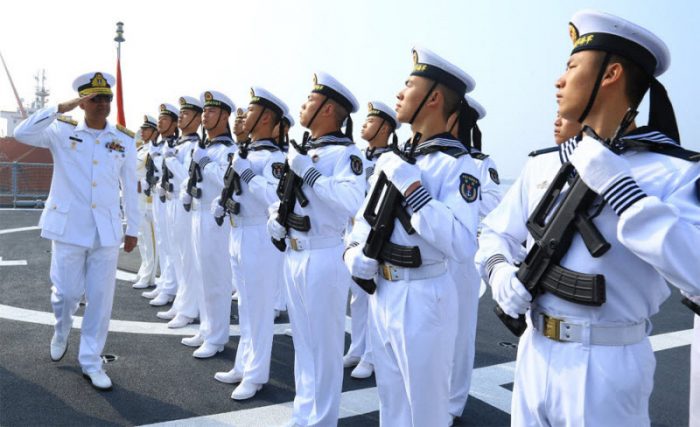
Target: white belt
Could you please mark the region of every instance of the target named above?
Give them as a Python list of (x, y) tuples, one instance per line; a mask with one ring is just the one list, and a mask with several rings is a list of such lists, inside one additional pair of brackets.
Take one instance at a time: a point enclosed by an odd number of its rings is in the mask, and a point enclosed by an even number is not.
[(445, 262), (427, 265), (416, 268), (407, 268), (395, 266), (391, 264), (379, 264), (379, 275), (388, 281), (411, 280), (419, 280), (437, 277), (447, 272), (447, 266)]
[(232, 227), (244, 227), (258, 225), (262, 225), (267, 223), (268, 219), (266, 216), (259, 216), (245, 217), (233, 215), (229, 215), (230, 221)]
[(592, 345), (613, 346), (620, 346), (636, 344), (647, 337), (646, 326), (646, 320), (636, 324), (618, 325), (588, 325), (570, 322), (565, 320), (552, 317), (545, 313), (538, 311), (531, 312), (531, 320), (536, 330), (546, 337), (556, 341), (566, 342), (589, 343)]
[(342, 240), (341, 236), (335, 236), (331, 237), (322, 237), (300, 238), (286, 238), (287, 243), (293, 250), (297, 251), (321, 249), (333, 247), (342, 244)]

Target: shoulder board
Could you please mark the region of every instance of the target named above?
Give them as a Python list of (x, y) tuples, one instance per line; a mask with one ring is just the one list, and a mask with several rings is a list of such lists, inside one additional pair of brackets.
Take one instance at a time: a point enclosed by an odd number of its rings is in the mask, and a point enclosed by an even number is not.
[(74, 120), (67, 116), (59, 115), (57, 118), (58, 121), (69, 124), (73, 126), (77, 126), (78, 124), (79, 123), (75, 120)]
[(528, 154), (529, 157), (535, 157), (539, 155), (554, 152), (559, 151), (559, 146), (552, 146), (554, 147), (550, 147), (533, 151)]
[(134, 132), (119, 124), (116, 124), (116, 128), (121, 132), (132, 138), (136, 135), (135, 134)]
[(488, 156), (488, 155), (483, 153), (477, 152), (474, 152), (470, 153), (470, 156), (475, 159), (482, 160), (486, 159)]
[(457, 158), (470, 153), (466, 149), (455, 147), (449, 147), (436, 145), (423, 149), (419, 154), (423, 155), (430, 154), (436, 152), (441, 152), (450, 156)]

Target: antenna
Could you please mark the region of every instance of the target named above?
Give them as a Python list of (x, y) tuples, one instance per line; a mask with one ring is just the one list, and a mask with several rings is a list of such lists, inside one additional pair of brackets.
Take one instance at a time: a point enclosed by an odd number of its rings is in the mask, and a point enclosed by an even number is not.
[(0, 60), (2, 60), (3, 65), (7, 75), (17, 102), (19, 110), (23, 119), (27, 117), (27, 113), (25, 109), (19, 96), (11, 76), (3, 56), (0, 52)]

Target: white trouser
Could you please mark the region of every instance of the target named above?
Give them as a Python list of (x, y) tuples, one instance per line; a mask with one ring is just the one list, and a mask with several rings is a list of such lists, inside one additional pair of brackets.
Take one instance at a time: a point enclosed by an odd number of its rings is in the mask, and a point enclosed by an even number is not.
[(601, 426), (606, 425), (638, 427), (650, 425), (648, 404), (653, 386), (653, 376), (656, 363), (648, 337), (635, 344), (620, 346), (587, 345), (575, 342), (558, 342), (545, 337), (528, 322), (528, 328), (519, 341), (516, 363), (511, 415), (511, 426)]
[(170, 208), (175, 219), (174, 225), (174, 229), (177, 230), (172, 240), (177, 250), (177, 258), (179, 262), (175, 264), (175, 269), (178, 285), (175, 301), (173, 303), (173, 307), (178, 314), (186, 316), (193, 319), (199, 316), (199, 306), (202, 296), (201, 272), (198, 269), (198, 264), (195, 259), (192, 235), (192, 228), (193, 217), (192, 213), (185, 211), (180, 201), (176, 199), (172, 201)]
[(696, 315), (694, 317), (694, 322), (693, 341), (691, 347), (691, 367), (690, 390), (690, 403), (689, 426), (700, 426), (700, 316)]
[(369, 333), (368, 328), (369, 295), (364, 291), (351, 279), (350, 284), (351, 299), (350, 301), (351, 323), (351, 343), (347, 353), (349, 356), (359, 357), (366, 362), (372, 363), (371, 346), (367, 337)]
[(158, 253), (158, 258), (160, 269), (160, 275), (157, 281), (157, 287), (160, 292), (164, 292), (168, 294), (175, 295), (176, 291), (176, 280), (174, 268), (170, 255), (172, 250), (172, 246), (169, 241), (167, 211), (166, 204), (161, 202), (157, 196), (153, 198), (153, 215), (156, 239), (156, 250)]
[(376, 380), (380, 403), (380, 426), (446, 426), (448, 422), (448, 408), (451, 366), (454, 349), (457, 303), (455, 287), (449, 272), (445, 272), (439, 276), (421, 280), (402, 280), (390, 282), (381, 277), (377, 280), (377, 291), (370, 298), (371, 331), (370, 336), (374, 361)]
[(230, 257), (226, 255), (229, 249), (229, 223), (225, 220), (222, 226), (217, 225), (213, 216), (208, 208), (210, 203), (202, 203), (192, 212), (194, 217), (192, 232), (195, 258), (201, 274), (202, 303), (199, 308), (200, 320), (200, 333), (205, 342), (212, 345), (224, 345), (228, 342), (230, 321), (232, 284)]
[(294, 403), (293, 422), (303, 426), (335, 426), (338, 421), (343, 375), (344, 328), (349, 278), (349, 274), (342, 261), (343, 246), (339, 237), (338, 245), (331, 248), (296, 251), (288, 247), (285, 257), (284, 269), (288, 294), (287, 305), (292, 329), (295, 352), (295, 384), (296, 392)]
[(450, 392), (449, 413), (454, 416), (461, 416), (468, 398), (475, 355), (475, 342), (478, 313), (480, 278), (472, 261), (465, 263), (448, 262), (449, 270), (455, 284), (458, 301), (456, 323), (457, 329), (450, 386)]
[(236, 353), (234, 369), (243, 375), (243, 380), (258, 384), (268, 383), (269, 377), (273, 336), (275, 293), (281, 272), (283, 256), (273, 245), (266, 230), (266, 216), (261, 224), (241, 227), (232, 227), (230, 248), (231, 264), (238, 291), (238, 310), (240, 330), (240, 339)]
[(85, 293), (86, 303), (83, 319), (78, 361), (85, 372), (101, 369), (102, 363), (100, 356), (106, 341), (114, 294), (116, 270), (119, 251), (119, 246), (101, 247), (96, 233), (95, 242), (92, 248), (83, 247), (52, 240), (52, 251), (50, 275), (53, 284), (52, 289), (51, 301), (56, 319), (55, 332), (62, 337), (67, 337), (72, 326), (72, 316), (78, 307), (81, 298)]
[(142, 213), (138, 234), (138, 247), (141, 260), (141, 264), (137, 274), (137, 281), (152, 284), (155, 278), (156, 272), (157, 255), (156, 250), (155, 231), (152, 217), (153, 217), (151, 204), (144, 204), (147, 211)]
[(275, 286), (275, 305), (274, 309), (281, 311), (287, 310), (286, 295), (286, 288), (284, 276), (280, 271), (277, 282)]

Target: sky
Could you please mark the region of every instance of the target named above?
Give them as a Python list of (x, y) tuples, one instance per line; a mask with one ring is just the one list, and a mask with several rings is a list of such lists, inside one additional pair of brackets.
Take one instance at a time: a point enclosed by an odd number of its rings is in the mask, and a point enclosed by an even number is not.
[[(676, 110), (683, 146), (700, 151), (700, 83), (697, 78), (700, 17), (700, 1), (608, 1), (422, 0), (383, 1), (377, 0), (334, 1), (330, 0), (185, 1), (181, 0), (97, 3), (88, 1), (43, 1), (13, 2), (11, 7), (5, 6), (3, 23), (0, 27), (0, 47), (21, 97), (30, 103), (34, 92), (34, 73), (45, 68), (51, 105), (76, 97), (71, 81), (84, 72), (99, 70), (116, 73), (115, 23), (125, 22), (121, 57), (127, 127), (138, 129), (144, 114), (156, 115), (161, 102), (174, 103), (183, 95), (197, 96), (205, 90), (219, 90), (231, 97), (238, 106), (247, 106), (250, 86), (263, 86), (287, 102), (295, 118), (312, 85), (313, 72), (321, 69), (335, 76), (353, 92), (361, 106), (354, 116), (356, 141), (361, 145), (359, 129), (367, 113), (367, 101), (378, 100), (392, 106), (412, 66), (411, 48), (415, 45), (427, 47), (469, 73), (476, 81), (476, 89), (470, 94), (486, 108), (487, 116), (479, 122), (485, 151), (497, 162), (501, 177), (516, 178), (530, 151), (553, 145), (553, 123), (556, 111), (554, 82), (564, 69), (571, 49), (568, 27), (569, 18), (579, 9), (592, 8), (616, 14), (650, 29), (665, 41), (671, 52), (671, 68), (659, 79), (666, 87)], [(16, 103), (4, 72), (0, 77), (0, 110), (16, 110)], [(644, 101), (637, 123), (646, 123), (647, 109)], [(300, 141), (303, 128), (294, 127), (290, 135)], [(408, 125), (398, 133), (402, 140), (409, 135)], [(116, 120), (116, 107), (114, 103), (111, 120)], [(78, 109), (72, 117), (82, 117)]]

